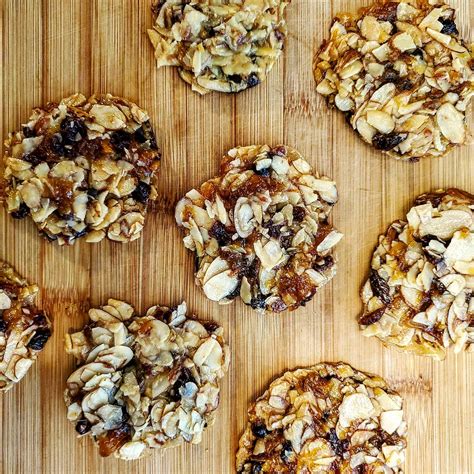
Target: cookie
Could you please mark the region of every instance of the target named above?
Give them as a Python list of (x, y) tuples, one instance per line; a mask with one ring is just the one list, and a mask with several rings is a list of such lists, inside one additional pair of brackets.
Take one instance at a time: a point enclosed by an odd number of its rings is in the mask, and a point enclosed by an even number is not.
[(160, 154), (147, 113), (131, 102), (111, 95), (93, 96), (87, 99), (82, 94), (75, 94), (56, 103), (50, 103), (43, 108), (36, 108), (28, 121), (21, 130), (10, 134), (5, 143), (5, 171), (7, 211), (15, 218), (20, 219), (30, 216), (43, 236), (62, 245), (71, 244), (83, 236), (87, 242), (98, 242), (107, 237), (112, 241), (129, 242), (139, 238), (144, 224), (149, 201), (156, 200), (156, 173), (160, 165)]
[(14, 271), (7, 263), (0, 261), (0, 391), (6, 391), (10, 389), (23, 378), (36, 359), (38, 354), (42, 351), (51, 335), (51, 325), (46, 315), (34, 305), (39, 290), (36, 285), (31, 285)]
[(455, 20), (456, 10), (438, 0), (405, 0), (389, 1), (379, 0), (370, 7), (362, 9), (358, 14), (339, 14), (332, 25), (330, 39), (324, 42), (316, 56), (314, 71), (318, 92), (324, 96), (329, 104), (345, 114), (349, 123), (365, 142), (397, 159), (416, 161), (423, 157), (441, 157), (457, 146), (465, 143), (467, 138), (466, 110), (474, 93), (474, 49), (462, 41)]
[(91, 436), (97, 445), (101, 456), (113, 456), (127, 460), (134, 460), (146, 455), (153, 448), (166, 448), (185, 442), (196, 444), (200, 442), (204, 429), (213, 423), (215, 411), (218, 407), (220, 390), (219, 381), (227, 371), (229, 360), (228, 348), (223, 341), (223, 330), (216, 323), (199, 321), (188, 316), (185, 302), (174, 309), (153, 305), (143, 317), (137, 314), (132, 306), (110, 298), (107, 305), (89, 310), (90, 321), (83, 330), (66, 336), (66, 351), (77, 359), (79, 366), (67, 379), (65, 397), (68, 409), (67, 416), (80, 436)]
[(315, 293), (333, 277), (336, 271), (336, 264), (331, 252), (342, 236), (327, 220), (338, 198), (336, 184), (328, 178), (315, 173), (307, 161), (295, 150), (286, 146), (271, 147), (265, 145), (234, 148), (222, 159), (220, 175), (202, 184), (198, 190), (193, 189), (176, 205), (176, 221), (186, 234), (184, 245), (196, 253), (196, 282), (210, 300), (228, 304), (239, 295), (244, 303), (259, 311), (279, 312), (296, 309), (311, 300)]
[(404, 417), (402, 399), (396, 392), (390, 389), (382, 378), (360, 372), (343, 363), (334, 364), (322, 363), (309, 368), (288, 372), (271, 383), (269, 388), (249, 409), (247, 427), (239, 442), (236, 465), (237, 473), (366, 473), (379, 472), (402, 473), (405, 456), (406, 441), (405, 436), (407, 426)]
[(377, 337), (387, 345), (406, 351), (439, 359), (445, 358), (447, 347), (454, 346), (454, 351), (473, 350), (474, 344), (474, 196), (458, 189), (449, 189), (419, 196), (408, 213), (405, 220), (392, 223), (385, 233), (379, 237), (379, 244), (372, 257), (370, 275), (362, 290), (364, 311), (359, 320), (364, 335)]
[(158, 67), (167, 66), (177, 66), (181, 78), (192, 86), (193, 90), (203, 94), (213, 91), (228, 93), (235, 93), (258, 85), (264, 80), (281, 54), (287, 33), (284, 12), (291, 0), (234, 0), (230, 2), (216, 2), (208, 0), (165, 0), (157, 3), (153, 8), (156, 17), (153, 29), (148, 30), (149, 37), (153, 45)]

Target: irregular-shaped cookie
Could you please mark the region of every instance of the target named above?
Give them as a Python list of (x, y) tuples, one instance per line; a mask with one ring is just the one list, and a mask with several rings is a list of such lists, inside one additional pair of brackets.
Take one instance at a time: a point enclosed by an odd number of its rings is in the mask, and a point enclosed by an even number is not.
[(66, 350), (77, 359), (80, 367), (69, 376), (66, 385), (65, 398), (68, 409), (68, 419), (73, 423), (78, 434), (91, 436), (98, 445), (100, 456), (114, 455), (125, 460), (139, 459), (152, 448), (170, 447), (185, 442), (199, 444), (204, 429), (213, 423), (215, 411), (219, 403), (219, 381), (228, 369), (229, 351), (222, 338), (223, 330), (215, 323), (195, 320), (188, 316), (185, 302), (173, 309), (153, 305), (143, 317), (136, 314), (132, 306), (110, 298), (107, 305), (89, 311), (90, 322), (79, 332), (66, 336)]
[(51, 335), (51, 325), (46, 315), (35, 306), (35, 301), (38, 291), (37, 285), (31, 285), (24, 279), (16, 273), (14, 269), (7, 264), (0, 261), (0, 391), (7, 391), (24, 376), (46, 344)]
[(198, 190), (192, 189), (176, 206), (176, 220), (186, 233), (185, 246), (196, 253), (197, 261), (196, 283), (201, 286), (208, 299), (227, 304), (240, 295), (244, 303), (257, 310), (277, 312), (296, 309), (311, 300), (317, 290), (328, 282), (336, 273), (336, 264), (331, 252), (342, 236), (327, 220), (338, 198), (336, 184), (328, 178), (315, 173), (307, 161), (295, 150), (286, 146), (270, 147), (266, 145), (234, 148), (222, 159), (220, 176), (203, 183)]
[(323, 43), (315, 58), (314, 71), (318, 92), (327, 98), (328, 103), (345, 114), (350, 124), (366, 142), (398, 159), (416, 161), (425, 156), (436, 157), (444, 155), (454, 147), (465, 143), (467, 137), (466, 110), (474, 93), (474, 48), (463, 43), (455, 22), (455, 9), (437, 0), (378, 0), (370, 7), (362, 9), (358, 14), (339, 14), (332, 25), (330, 40)]
[(364, 312), (359, 319), (364, 335), (378, 337), (386, 344), (407, 351), (440, 359), (444, 358), (448, 347), (454, 345), (455, 353), (464, 349), (473, 350), (474, 337), (474, 196), (458, 189), (449, 189), (419, 196), (408, 213), (406, 221), (397, 221), (391, 224), (386, 233), (379, 237), (379, 243), (372, 258), (370, 275), (362, 290), (362, 299), (364, 303)]
[(306, 369), (299, 369), (285, 374), (271, 383), (269, 388), (249, 409), (247, 427), (239, 442), (236, 466), (238, 473), (293, 473), (297, 474), (316, 473), (346, 474), (375, 472), (402, 473), (405, 456), (406, 442), (405, 438), (406, 428), (401, 397), (387, 386), (386, 382), (380, 377), (363, 373), (343, 363), (334, 364), (322, 363)]
[(264, 80), (281, 54), (287, 33), (284, 12), (291, 0), (234, 0), (230, 2), (216, 2), (209, 0), (166, 0), (157, 2), (153, 9), (156, 17), (153, 29), (147, 30), (154, 48), (158, 67), (167, 66), (177, 66), (181, 78), (192, 85), (193, 90), (203, 94), (213, 91), (229, 93), (239, 92), (257, 85)]
[(149, 201), (156, 199), (156, 173), (160, 165), (160, 154), (147, 113), (127, 100), (109, 95), (93, 96), (87, 99), (82, 94), (76, 94), (56, 103), (49, 103), (45, 108), (35, 108), (28, 122), (21, 130), (10, 134), (5, 144), (5, 170), (7, 211), (15, 218), (19, 219), (30, 216), (43, 236), (62, 245), (74, 243), (76, 239), (84, 236), (87, 242), (97, 242), (106, 237), (114, 241), (129, 242), (139, 238), (144, 224)]

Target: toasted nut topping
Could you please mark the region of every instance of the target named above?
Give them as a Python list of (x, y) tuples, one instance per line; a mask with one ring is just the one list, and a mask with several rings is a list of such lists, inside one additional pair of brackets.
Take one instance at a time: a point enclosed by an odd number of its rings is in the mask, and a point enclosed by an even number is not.
[(213, 91), (228, 93), (238, 92), (255, 86), (264, 80), (281, 54), (287, 33), (284, 15), (285, 9), (291, 0), (232, 0), (232, 2), (217, 2), (209, 0), (166, 0), (157, 2), (153, 9), (156, 17), (153, 29), (148, 30), (149, 38), (153, 45), (158, 67), (167, 66), (177, 66), (182, 79), (192, 85), (193, 90), (203, 94)]
[(35, 301), (39, 288), (35, 285), (30, 285), (21, 277), (6, 263), (0, 261), (0, 391), (7, 391), (23, 377), (36, 359), (39, 352), (43, 349), (51, 335), (51, 324), (46, 315), (35, 306)]
[(5, 158), (6, 201), (8, 212), (15, 218), (23, 218), (30, 215), (44, 237), (61, 245), (74, 243), (76, 239), (85, 236), (86, 242), (98, 242), (107, 237), (113, 241), (128, 242), (139, 239), (143, 227), (149, 200), (156, 200), (156, 175), (160, 165), (160, 155), (147, 113), (134, 104), (123, 99), (109, 95), (93, 96), (87, 99), (82, 94), (76, 94), (57, 103), (50, 103), (45, 108), (36, 108), (22, 131), (11, 133), (6, 141)]
[(285, 146), (271, 148), (265, 145), (236, 148), (229, 151), (221, 162), (221, 175), (202, 184), (199, 189), (190, 191), (176, 206), (176, 223), (185, 230), (184, 246), (196, 253), (198, 266), (196, 281), (209, 299), (223, 304), (228, 303), (238, 296), (255, 310), (277, 312), (296, 309), (311, 299), (319, 288), (326, 284), (335, 275), (336, 267), (331, 251), (343, 236), (326, 222), (338, 198), (336, 184), (328, 178), (318, 175), (296, 150)]
[[(419, 196), (407, 216), (407, 221), (397, 221), (391, 224), (386, 233), (379, 237), (379, 244), (372, 258), (370, 277), (362, 289), (362, 299), (365, 305), (363, 314), (359, 319), (364, 335), (377, 337), (388, 345), (392, 345), (402, 350), (441, 359), (445, 357), (447, 348), (453, 345), (456, 353), (463, 349), (470, 350), (474, 342), (474, 306), (472, 297), (474, 289), (474, 196), (455, 188)], [(392, 427), (396, 418), (390, 418), (385, 422)]]
[(407, 426), (403, 414), (402, 399), (397, 393), (390, 389), (382, 378), (360, 372), (343, 363), (333, 364), (321, 364), (305, 369), (299, 369), (285, 374), (271, 383), (269, 388), (249, 409), (247, 427), (240, 440), (236, 463), (237, 473), (280, 473), (293, 472), (297, 473), (372, 472), (402, 473), (405, 458)]
[(467, 135), (466, 111), (474, 93), (474, 49), (463, 42), (456, 27), (454, 9), (440, 0), (376, 0), (372, 6), (361, 10), (359, 14), (339, 14), (331, 27), (330, 40), (324, 42), (315, 57), (314, 75), (317, 83), (317, 92), (324, 96), (329, 104), (344, 113), (351, 125), (367, 143), (397, 159), (416, 161), (423, 157), (437, 157), (445, 155), (454, 147), (465, 143)]
[(213, 422), (214, 413), (219, 403), (219, 381), (228, 369), (229, 351), (224, 342), (222, 328), (213, 323), (199, 321), (188, 317), (185, 302), (173, 309), (157, 306), (150, 308), (144, 316), (136, 315), (132, 306), (110, 298), (107, 305), (89, 310), (90, 322), (82, 331), (66, 336), (66, 351), (77, 359), (79, 366), (69, 377), (66, 384), (65, 397), (69, 418), (79, 435), (90, 435), (98, 445), (100, 456), (113, 456), (127, 460), (139, 459), (152, 448), (175, 446), (183, 442), (200, 443), (203, 430)]

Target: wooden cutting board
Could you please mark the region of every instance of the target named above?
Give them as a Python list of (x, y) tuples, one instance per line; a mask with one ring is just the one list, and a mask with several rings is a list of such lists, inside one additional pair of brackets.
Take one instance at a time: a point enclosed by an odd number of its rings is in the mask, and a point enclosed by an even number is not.
[[(342, 116), (328, 110), (316, 93), (311, 70), (313, 51), (327, 34), (333, 13), (362, 6), (360, 0), (294, 0), (288, 11), (289, 37), (284, 55), (264, 85), (235, 96), (214, 94), (202, 97), (192, 92), (173, 69), (156, 70), (146, 30), (152, 23), (149, 0), (0, 0), (1, 101), (0, 130), (2, 137), (26, 120), (32, 107), (77, 92), (109, 92), (129, 98), (149, 110), (164, 154), (157, 210), (149, 216), (142, 240), (126, 246), (106, 241), (93, 245), (81, 242), (70, 248), (60, 248), (39, 238), (31, 221), (15, 221), (0, 210), (0, 256), (42, 288), (41, 304), (54, 319), (54, 336), (22, 383), (1, 398), (1, 468), (3, 473), (171, 473), (222, 474), (232, 472), (238, 440), (246, 422), (247, 405), (282, 371), (323, 361), (346, 361), (357, 368), (382, 375), (403, 394), (409, 424), (407, 473), (473, 473), (474, 354), (452, 354), (442, 363), (385, 349), (378, 341), (362, 338), (355, 321), (361, 307), (358, 295), (378, 235), (392, 220), (402, 217), (416, 195), (444, 186), (457, 186), (474, 193), (473, 146), (465, 146), (446, 158), (410, 164), (388, 159), (361, 143), (345, 124)], [(181, 195), (216, 173), (220, 156), (232, 146), (258, 143), (287, 144), (298, 148), (319, 171), (336, 179), (341, 198), (333, 213), (335, 224), (346, 236), (337, 249), (339, 273), (305, 308), (290, 314), (259, 316), (239, 301), (224, 307), (208, 301), (193, 282), (193, 256), (181, 245), (181, 236), (174, 223), (173, 206)], [(204, 318), (213, 318), (223, 325), (232, 351), (231, 368), (223, 383), (221, 401), (215, 425), (206, 431), (201, 445), (179, 447), (133, 463), (100, 458), (90, 439), (78, 440), (68, 420), (62, 396), (65, 380), (75, 364), (63, 349), (63, 334), (84, 324), (88, 307), (105, 303), (108, 297), (125, 299), (141, 310), (155, 303), (174, 305), (185, 299), (193, 312)], [(455, 0), (463, 35), (469, 36), (474, 13), (470, 0)]]

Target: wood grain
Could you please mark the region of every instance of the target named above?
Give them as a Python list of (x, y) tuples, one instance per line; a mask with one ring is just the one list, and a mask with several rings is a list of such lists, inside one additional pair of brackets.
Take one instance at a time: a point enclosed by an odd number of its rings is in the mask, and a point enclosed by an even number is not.
[[(474, 473), (472, 421), (474, 417), (473, 355), (451, 355), (442, 364), (383, 348), (378, 341), (363, 339), (354, 320), (361, 308), (358, 294), (378, 234), (394, 219), (400, 217), (417, 194), (443, 186), (457, 186), (474, 193), (473, 145), (465, 146), (444, 159), (408, 164), (388, 159), (364, 145), (349, 130), (340, 116), (329, 112), (315, 92), (311, 69), (313, 51), (327, 34), (332, 14), (362, 6), (361, 0), (295, 0), (288, 10), (289, 38), (284, 55), (265, 84), (236, 96), (212, 95), (201, 97), (191, 92), (172, 69), (156, 71), (146, 32), (151, 23), (150, 0), (0, 0), (1, 101), (0, 133), (3, 138), (25, 120), (33, 106), (74, 93), (111, 92), (134, 100), (150, 112), (163, 152), (163, 166), (160, 178), (160, 200), (154, 213), (149, 216), (142, 240), (127, 246), (106, 242), (91, 246), (81, 242), (70, 248), (59, 248), (40, 239), (30, 221), (16, 222), (0, 210), (0, 256), (43, 289), (41, 302), (54, 319), (55, 334), (38, 361), (19, 386), (1, 398), (0, 472), (9, 473), (225, 473), (232, 472), (236, 447), (246, 421), (246, 407), (272, 379), (286, 369), (326, 361), (344, 360), (360, 369), (379, 373), (397, 387), (405, 398), (409, 424), (408, 473)], [(173, 222), (173, 205), (182, 194), (217, 172), (220, 155), (232, 146), (266, 142), (272, 144), (284, 143), (297, 147), (318, 170), (336, 179), (342, 197), (333, 214), (336, 226), (346, 235), (337, 252), (340, 263), (338, 276), (307, 307), (289, 315), (259, 317), (238, 301), (223, 308), (206, 300), (193, 284), (193, 258), (180, 243), (181, 237)], [(109, 297), (123, 298), (142, 310), (154, 303), (175, 304), (185, 299), (196, 314), (222, 323), (232, 350), (231, 369), (223, 384), (222, 401), (215, 426), (207, 431), (201, 445), (180, 447), (132, 464), (99, 457), (90, 440), (78, 440), (67, 420), (62, 397), (64, 382), (74, 363), (62, 348), (64, 333), (84, 325), (87, 307), (103, 303)], [(470, 0), (456, 0), (463, 33), (469, 36), (474, 14)]]

